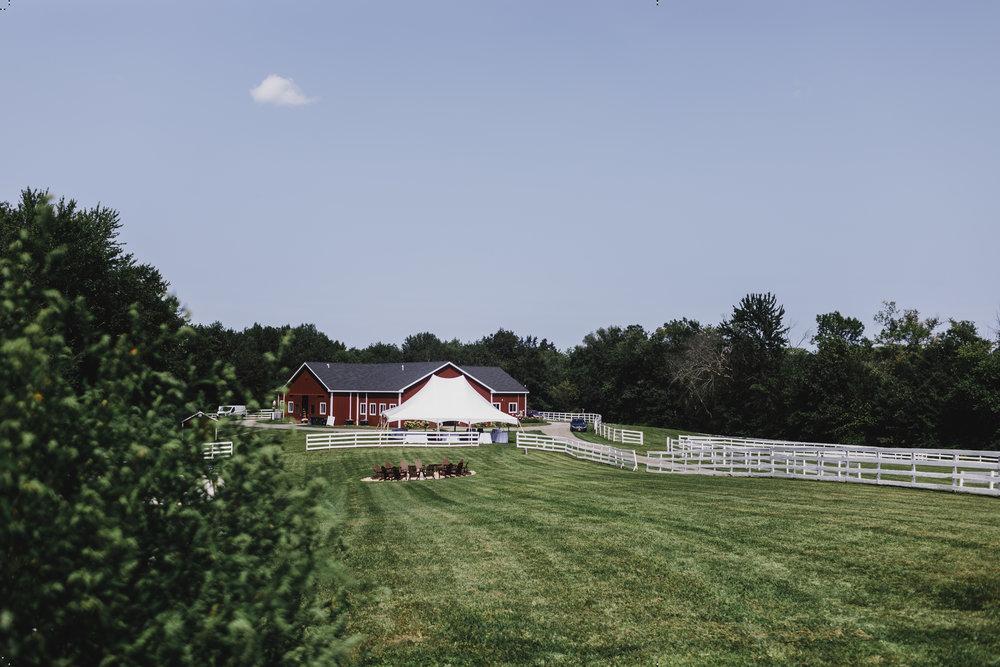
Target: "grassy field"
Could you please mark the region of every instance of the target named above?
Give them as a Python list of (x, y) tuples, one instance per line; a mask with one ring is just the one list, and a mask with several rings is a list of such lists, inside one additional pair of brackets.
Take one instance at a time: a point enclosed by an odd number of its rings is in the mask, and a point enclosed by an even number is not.
[[(347, 546), (346, 563), (355, 578), (349, 627), (365, 637), (358, 658), (366, 663), (453, 664), (510, 663), (694, 664), (801, 663), (996, 664), (1000, 652), (1000, 505), (995, 499), (930, 492), (782, 480), (661, 475), (627, 472), (554, 454), (522, 454), (508, 446), (445, 450), (349, 450), (305, 453), (303, 433), (280, 434), (290, 466), (304, 477), (321, 477), (331, 481), (327, 507)], [(411, 483), (362, 483), (373, 463), (413, 456), (431, 462), (443, 456), (468, 459), (476, 477)]]

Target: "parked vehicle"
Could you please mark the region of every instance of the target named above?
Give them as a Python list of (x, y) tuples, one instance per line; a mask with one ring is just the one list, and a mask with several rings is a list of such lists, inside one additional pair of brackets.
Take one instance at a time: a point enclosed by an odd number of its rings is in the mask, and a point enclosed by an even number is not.
[(585, 418), (579, 417), (575, 417), (571, 419), (570, 426), (571, 431), (585, 432), (587, 429), (587, 422)]
[(245, 417), (247, 414), (247, 410), (245, 405), (219, 405), (216, 414), (219, 417), (227, 416), (228, 417)]

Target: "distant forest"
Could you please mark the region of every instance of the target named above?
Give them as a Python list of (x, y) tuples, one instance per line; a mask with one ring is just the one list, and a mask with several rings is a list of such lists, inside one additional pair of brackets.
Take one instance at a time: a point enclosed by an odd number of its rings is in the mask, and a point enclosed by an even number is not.
[[(443, 340), (430, 332), (414, 333), (400, 345), (378, 342), (361, 349), (349, 347), (314, 326), (254, 326), (237, 331), (220, 324), (191, 324), (158, 271), (127, 254), (116, 237), (121, 224), (116, 212), (106, 208), (82, 210), (63, 200), (56, 207), (57, 217), (65, 220), (65, 232), (52, 239), (33, 238), (39, 256), (64, 245), (61, 269), (44, 271), (44, 278), (64, 294), (85, 297), (96, 309), (102, 329), (114, 336), (129, 329), (120, 304), (136, 303), (135, 315), (149, 325), (190, 329), (184, 345), (178, 345), (168, 370), (193, 377), (221, 364), (233, 380), (230, 395), (214, 395), (209, 387), (202, 394), (219, 403), (235, 400), (270, 404), (276, 389), (302, 361), (387, 362), (450, 360), (460, 364), (499, 365), (530, 389), (529, 408), (599, 412), (608, 420), (622, 423), (656, 425), (722, 434), (903, 447), (1000, 448), (1000, 340), (982, 335), (971, 321), (933, 319), (886, 301), (876, 316), (879, 331), (867, 333), (861, 319), (836, 312), (819, 314), (809, 347), (790, 345), (784, 309), (774, 294), (749, 294), (717, 325), (676, 318), (651, 331), (637, 325), (597, 329), (570, 350), (560, 350), (547, 339), (502, 329), (475, 341)], [(22, 228), (32, 224), (31, 213), (44, 193), (26, 190), (17, 204), (0, 204), (0, 247), (7, 248)]]

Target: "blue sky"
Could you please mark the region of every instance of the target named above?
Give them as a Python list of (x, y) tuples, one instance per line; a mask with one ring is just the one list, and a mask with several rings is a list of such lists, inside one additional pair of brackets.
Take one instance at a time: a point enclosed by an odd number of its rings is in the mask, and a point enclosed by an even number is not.
[[(99, 201), (121, 210), (129, 249), (161, 269), (197, 321), (243, 325), (313, 322), (330, 335), (356, 346), (428, 329), (443, 337), (476, 338), (502, 326), (571, 346), (600, 325), (638, 323), (650, 327), (679, 316), (717, 323), (746, 292), (772, 290), (786, 306), (796, 339), (809, 331), (817, 313), (838, 310), (869, 322), (885, 298), (932, 315), (970, 319), (989, 332), (1000, 309), (1000, 38), (1000, 2), (660, 2), (375, 2), (213, 3), (13, 0), (0, 19), (0, 198), (12, 200), (23, 186), (46, 187), (90, 205)], [(307, 103), (282, 106), (254, 99), (249, 92), (271, 74), (293, 80)]]

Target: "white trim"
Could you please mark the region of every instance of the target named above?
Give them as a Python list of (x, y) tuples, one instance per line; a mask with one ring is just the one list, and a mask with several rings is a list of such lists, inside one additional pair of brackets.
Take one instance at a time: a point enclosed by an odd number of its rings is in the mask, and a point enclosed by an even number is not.
[(288, 410), (288, 414), (292, 416), (293, 417), (295, 416), (294, 409), (294, 401), (290, 400), (286, 403)]
[(326, 402), (320, 401), (319, 404), (319, 415), (324, 416), (326, 416), (327, 404)]
[(377, 403), (375, 402), (370, 402), (369, 405), (369, 416), (378, 416), (377, 409)]
[(367, 402), (360, 402), (359, 405), (359, 412), (358, 417), (367, 417)]
[[(513, 402), (508, 402), (508, 414), (516, 414), (519, 409), (519, 402), (515, 401)], [(513, 410), (512, 407), (510, 407), (513, 406)]]
[(401, 393), (414, 385), (436, 373), (440, 370), (448, 366), (451, 366), (461, 371), (461, 369), (452, 362), (446, 362), (430, 372), (398, 390), (397, 391)]
[(381, 416), (382, 414), (387, 408), (385, 403), (380, 402), (379, 404), (379, 408), (378, 415)]
[(301, 366), (297, 369), (285, 384), (288, 385), (292, 382), (302, 369), (303, 367), (307, 368), (310, 372), (323, 386), (328, 391), (335, 391), (327, 385), (312, 368), (308, 366), (308, 362), (303, 362)]

